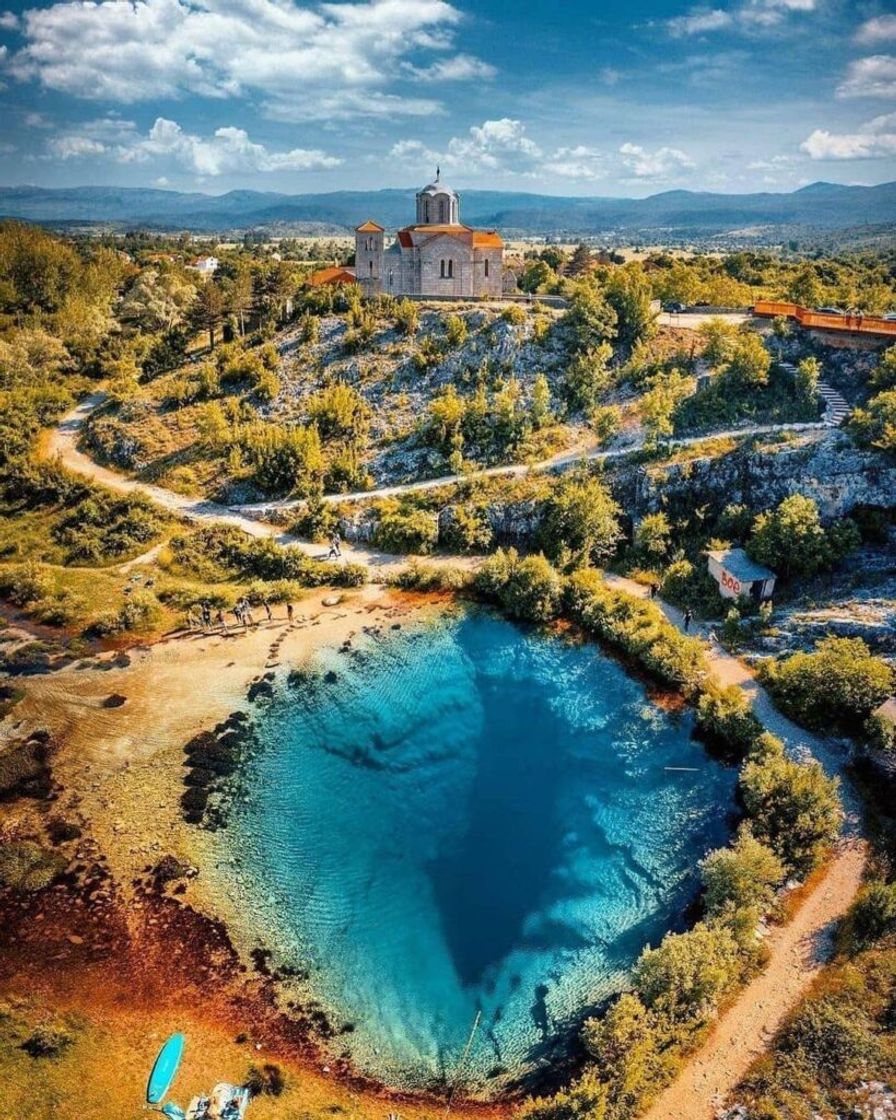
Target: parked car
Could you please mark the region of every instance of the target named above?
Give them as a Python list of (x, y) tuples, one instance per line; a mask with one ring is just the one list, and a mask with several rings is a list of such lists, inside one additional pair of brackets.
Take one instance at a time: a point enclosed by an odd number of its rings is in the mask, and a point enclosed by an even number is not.
[(836, 307), (828, 306), (823, 306), (813, 309), (818, 313), (842, 316), (846, 314), (844, 310)]
[(662, 304), (662, 311), (669, 313), (680, 313), (686, 310), (686, 304), (676, 301), (672, 301), (670, 302), (666, 302)]
[(892, 322), (896, 322), (896, 312), (888, 312), (881, 317), (886, 321)]

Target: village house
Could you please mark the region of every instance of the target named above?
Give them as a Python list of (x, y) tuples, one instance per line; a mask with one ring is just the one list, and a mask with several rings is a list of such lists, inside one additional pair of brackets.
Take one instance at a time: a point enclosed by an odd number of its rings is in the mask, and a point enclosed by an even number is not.
[(742, 597), (758, 601), (770, 599), (774, 592), (776, 576), (771, 570), (754, 562), (743, 549), (739, 548), (708, 551), (708, 570), (717, 583), (722, 597), (735, 600)]
[(199, 272), (203, 276), (207, 278), (211, 277), (218, 270), (219, 264), (218, 258), (211, 256), (194, 258), (186, 267), (191, 270)]

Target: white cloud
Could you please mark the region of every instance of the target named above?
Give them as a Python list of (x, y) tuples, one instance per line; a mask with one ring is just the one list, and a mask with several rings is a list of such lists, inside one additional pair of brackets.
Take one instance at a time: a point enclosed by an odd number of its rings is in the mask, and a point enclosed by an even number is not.
[(417, 168), (438, 164), (447, 169), (458, 169), (471, 174), (481, 171), (500, 172), (508, 174), (533, 174), (543, 154), (538, 145), (525, 134), (525, 124), (509, 117), (486, 121), (477, 126), (472, 126), (466, 135), (452, 137), (441, 150), (428, 147), (418, 140), (407, 139), (396, 142), (390, 150), (390, 157), (407, 166)]
[(875, 45), (880, 43), (896, 41), (896, 15), (889, 14), (872, 18), (866, 21), (860, 26), (855, 35), (855, 42), (864, 45)]
[(450, 58), (439, 60), (429, 67), (425, 68), (408, 67), (406, 72), (423, 81), (442, 82), (480, 80), (491, 80), (496, 74), (495, 68), (481, 60), (467, 54), (458, 54)]
[(607, 159), (604, 152), (581, 145), (573, 147), (563, 147), (555, 150), (541, 167), (545, 174), (581, 181), (595, 181), (607, 177)]
[(856, 133), (834, 133), (818, 128), (800, 146), (813, 160), (846, 160), (884, 158), (896, 155), (896, 112), (877, 117), (861, 126)]
[(8, 11), (0, 13), (0, 29), (5, 30), (15, 30), (19, 25), (19, 18), (14, 12)]
[(719, 30), (729, 27), (733, 22), (732, 16), (727, 12), (721, 9), (697, 10), (687, 14), (667, 20), (666, 25), (671, 33), (676, 36), (693, 35)]
[(628, 142), (622, 145), (619, 150), (624, 165), (636, 178), (643, 179), (665, 178), (678, 172), (694, 168), (695, 164), (689, 155), (680, 149), (665, 146), (650, 152), (642, 146)]
[(896, 57), (889, 55), (873, 55), (853, 61), (850, 65), (845, 79), (837, 89), (837, 96), (842, 98), (861, 97), (896, 98)]
[[(222, 99), (258, 94), (275, 115), (288, 119), (321, 119), (325, 114), (320, 102), (336, 117), (405, 112), (405, 99), (395, 96), (386, 103), (376, 98), (413, 52), (450, 52), (460, 14), (447, 0), (358, 0), (354, 3), (325, 3), (313, 8), (282, 0), (100, 0), (91, 3), (66, 0), (27, 11), (22, 18), (26, 44), (11, 60), (12, 73), (21, 79), (36, 78), (46, 87), (86, 99), (105, 99), (127, 103), (191, 94)], [(466, 54), (442, 59), (430, 70), (447, 81), (481, 77), (491, 68)], [(420, 101), (410, 98), (407, 112), (423, 112)]]
[(51, 121), (42, 113), (34, 111), (30, 111), (25, 113), (23, 120), (24, 125), (29, 128), (44, 129), (53, 127)]
[(121, 163), (141, 163), (161, 160), (170, 161), (181, 169), (200, 177), (214, 177), (225, 174), (328, 169), (338, 166), (343, 160), (316, 149), (296, 149), (273, 153), (263, 145), (252, 141), (245, 130), (231, 126), (219, 127), (209, 139), (186, 132), (176, 122), (159, 117), (146, 135), (141, 135), (132, 122), (113, 116), (86, 123), (78, 131), (55, 138), (48, 143), (47, 152), (53, 158), (66, 159), (105, 155)]
[(815, 11), (817, 0), (747, 0), (740, 5), (731, 9), (713, 8), (696, 8), (683, 15), (666, 20), (665, 25), (671, 34), (676, 37), (697, 35), (729, 29), (756, 30), (778, 26), (792, 13)]

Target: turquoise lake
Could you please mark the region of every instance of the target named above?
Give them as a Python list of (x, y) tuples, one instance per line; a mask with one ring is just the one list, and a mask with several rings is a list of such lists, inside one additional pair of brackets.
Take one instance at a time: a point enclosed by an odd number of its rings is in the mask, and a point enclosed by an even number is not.
[(335, 1029), (353, 1024), (334, 1044), (334, 1053), (347, 1051), (358, 1068), (393, 1084), (422, 1087), (452, 1078), (477, 1011), (483, 1014), (465, 1068), (464, 1083), (470, 1091), (494, 1088), (537, 1070), (579, 1016), (625, 986), (627, 971), (643, 947), (677, 925), (697, 890), (697, 861), (728, 838), (736, 775), (692, 740), (689, 716), (671, 716), (649, 701), (643, 685), (597, 647), (520, 628), (484, 611), (452, 614), (355, 642), (355, 651), (324, 650), (256, 712), (263, 746), (248, 764), (240, 804), (227, 831), (239, 859), (239, 897), (261, 941), (275, 951), (275, 960), (308, 971), (307, 990), (328, 1010)]

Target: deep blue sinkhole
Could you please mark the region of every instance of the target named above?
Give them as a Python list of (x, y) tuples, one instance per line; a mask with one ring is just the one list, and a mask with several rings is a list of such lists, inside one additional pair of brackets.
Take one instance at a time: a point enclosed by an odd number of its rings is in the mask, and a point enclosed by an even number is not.
[(640, 949), (677, 922), (697, 883), (697, 863), (708, 849), (726, 841), (735, 777), (691, 739), (689, 718), (669, 716), (648, 700), (643, 685), (597, 647), (524, 630), (485, 612), (472, 611), (365, 641), (353, 654), (320, 650), (304, 673), (258, 713), (263, 747), (246, 771), (246, 795), (228, 833), (240, 865), (239, 894), (257, 934), (282, 960), (308, 970), (310, 994), (353, 1030), (341, 1040), (359, 1067), (394, 1083), (419, 1086), (452, 1073), (478, 1009), (483, 1015), (469, 1058), (468, 1082), (486, 1084), (496, 1071), (513, 1078), (536, 1066), (547, 1042), (580, 1013), (619, 989)]

